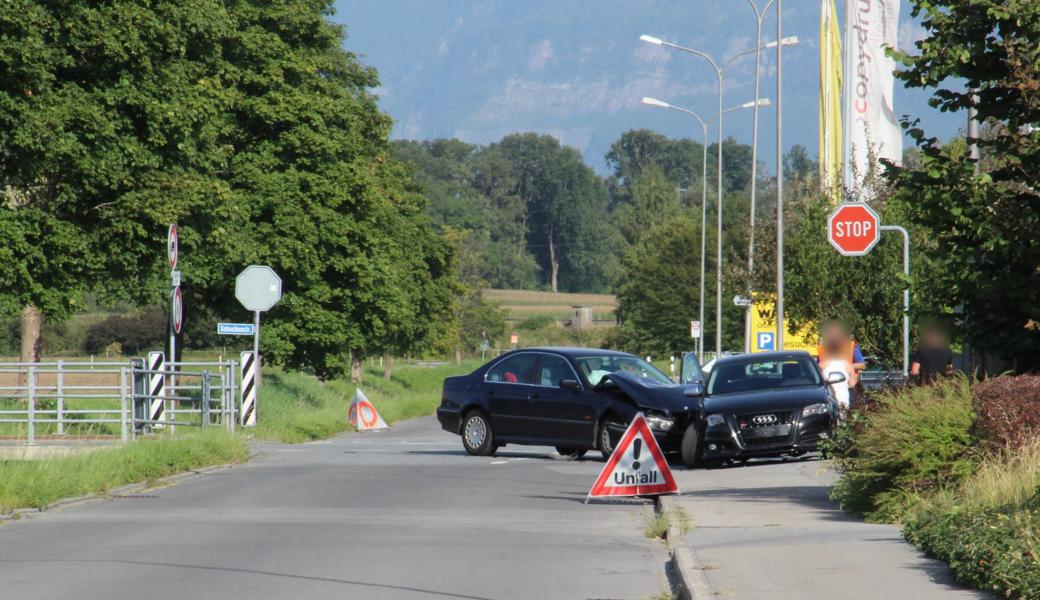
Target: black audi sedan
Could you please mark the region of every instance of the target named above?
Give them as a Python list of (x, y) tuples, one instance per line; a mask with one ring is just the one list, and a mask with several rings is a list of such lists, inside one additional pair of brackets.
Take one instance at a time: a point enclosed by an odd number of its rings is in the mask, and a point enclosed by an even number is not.
[(698, 451), (699, 430), (703, 428), (703, 383), (676, 384), (659, 370), (639, 357), (615, 351), (579, 348), (530, 348), (510, 352), (494, 359), (469, 375), (447, 378), (443, 384), (442, 400), (436, 414), (443, 429), (461, 436), (465, 450), (471, 455), (492, 455), (499, 447), (510, 444), (555, 446), (561, 455), (580, 459), (588, 450), (598, 450), (608, 457), (637, 412), (643, 412), (663, 452), (679, 453), (685, 463), (692, 465)]
[(791, 455), (796, 456), (816, 450), (821, 439), (832, 434), (838, 418), (837, 406), (829, 384), (845, 384), (841, 376), (829, 382), (825, 380), (814, 358), (806, 352), (773, 352), (724, 357), (715, 363), (707, 376), (704, 409), (706, 414), (701, 456), (706, 464), (718, 464), (729, 459)]

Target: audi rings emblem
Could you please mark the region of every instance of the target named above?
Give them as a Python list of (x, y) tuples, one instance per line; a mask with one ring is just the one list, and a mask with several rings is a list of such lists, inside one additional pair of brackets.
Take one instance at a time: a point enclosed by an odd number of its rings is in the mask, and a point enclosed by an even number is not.
[(763, 415), (758, 415), (754, 416), (752, 420), (754, 424), (759, 425), (767, 425), (776, 423), (779, 420), (775, 414), (765, 414)]

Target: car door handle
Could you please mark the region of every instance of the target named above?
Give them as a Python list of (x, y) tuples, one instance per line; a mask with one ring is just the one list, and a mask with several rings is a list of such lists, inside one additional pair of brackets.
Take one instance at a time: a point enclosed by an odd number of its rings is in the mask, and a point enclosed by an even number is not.
[(534, 392), (528, 395), (528, 399), (537, 399), (540, 397), (538, 393)]

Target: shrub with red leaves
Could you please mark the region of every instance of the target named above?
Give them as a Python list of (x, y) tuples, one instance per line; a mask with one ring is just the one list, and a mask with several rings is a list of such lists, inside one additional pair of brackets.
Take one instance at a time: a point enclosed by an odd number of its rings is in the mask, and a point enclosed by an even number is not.
[(1023, 375), (1021, 376), (1001, 376), (988, 379), (975, 385), (972, 391), (974, 407), (977, 415), (976, 427), (979, 436), (997, 445), (1018, 448), (1040, 438), (1040, 375)]

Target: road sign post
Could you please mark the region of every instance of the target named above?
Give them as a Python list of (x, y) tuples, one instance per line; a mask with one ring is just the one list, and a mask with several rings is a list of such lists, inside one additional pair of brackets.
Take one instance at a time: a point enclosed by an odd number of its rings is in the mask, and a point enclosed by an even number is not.
[[(169, 318), (169, 393), (173, 396), (177, 396), (176, 383), (176, 365), (177, 361), (176, 348), (176, 337), (180, 332), (183, 322), (183, 300), (181, 292), (181, 272), (177, 270), (179, 259), (179, 236), (177, 224), (169, 224), (166, 247), (168, 262), (171, 274), (171, 288)], [(176, 410), (176, 400), (171, 400), (171, 410)], [(175, 430), (175, 426), (171, 425), (171, 431)]]
[(253, 355), (255, 362), (256, 380), (256, 398), (262, 381), (261, 370), (261, 359), (259, 351), (260, 329), (260, 313), (270, 310), (280, 299), (282, 294), (282, 282), (279, 276), (268, 266), (252, 265), (242, 271), (236, 279), (235, 296), (244, 307), (254, 313), (253, 334)]
[[(848, 202), (840, 205), (833, 211), (828, 220), (828, 240), (839, 253), (845, 256), (865, 256), (879, 243), (881, 231), (895, 231), (901, 233), (903, 240), (903, 275), (909, 280), (910, 272), (910, 240), (908, 231), (900, 225), (881, 225), (879, 216), (873, 209), (864, 203)], [(903, 347), (903, 376), (907, 376), (909, 372), (909, 337), (910, 301), (909, 288), (904, 288), (902, 301), (903, 321), (902, 325)]]

